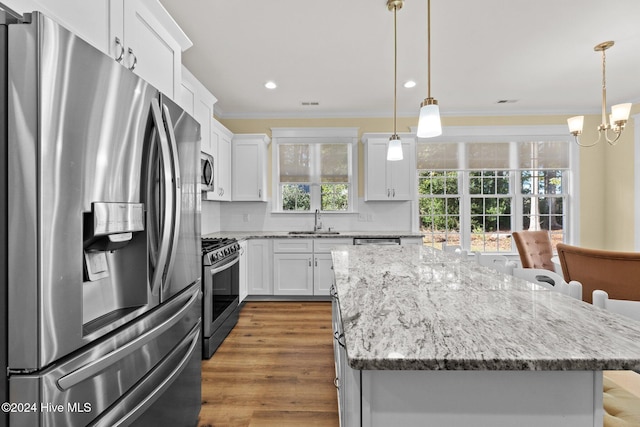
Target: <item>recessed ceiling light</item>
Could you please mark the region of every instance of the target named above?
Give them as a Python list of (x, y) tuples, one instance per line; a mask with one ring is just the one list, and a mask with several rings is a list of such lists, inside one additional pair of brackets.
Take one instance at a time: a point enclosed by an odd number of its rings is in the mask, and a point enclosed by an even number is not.
[(406, 81), (403, 86), (406, 88), (412, 88), (416, 86), (416, 82), (412, 80), (408, 80), (410, 81)]
[(268, 89), (275, 89), (277, 87), (276, 83), (272, 81), (267, 81), (264, 86)]

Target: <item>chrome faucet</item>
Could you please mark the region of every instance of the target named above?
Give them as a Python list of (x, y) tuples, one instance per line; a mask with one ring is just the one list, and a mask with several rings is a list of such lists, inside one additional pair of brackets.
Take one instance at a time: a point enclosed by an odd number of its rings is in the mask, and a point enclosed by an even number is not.
[(315, 212), (315, 218), (314, 227), (314, 231), (318, 231), (322, 229), (322, 225), (321, 220), (320, 213), (319, 209), (316, 209)]

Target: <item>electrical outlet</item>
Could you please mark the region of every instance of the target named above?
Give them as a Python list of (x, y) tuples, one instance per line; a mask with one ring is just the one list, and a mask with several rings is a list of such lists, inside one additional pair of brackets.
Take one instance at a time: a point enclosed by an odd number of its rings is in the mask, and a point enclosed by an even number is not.
[(359, 214), (358, 215), (358, 221), (363, 222), (367, 221), (366, 220), (366, 215), (361, 213)]
[(243, 221), (245, 222), (249, 222), (250, 220), (250, 214), (246, 213), (243, 216)]

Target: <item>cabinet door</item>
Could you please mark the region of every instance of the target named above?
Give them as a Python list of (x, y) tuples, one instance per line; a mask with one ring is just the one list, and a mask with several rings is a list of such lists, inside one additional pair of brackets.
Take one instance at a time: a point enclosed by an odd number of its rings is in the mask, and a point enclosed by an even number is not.
[(365, 200), (389, 200), (391, 189), (387, 182), (387, 162), (386, 158), (387, 142), (383, 140), (372, 140), (367, 142), (366, 151), (365, 190)]
[(313, 295), (313, 278), (312, 253), (305, 254), (301, 253), (276, 253), (274, 256), (274, 295)]
[(326, 296), (330, 295), (329, 291), (333, 282), (333, 270), (331, 254), (323, 253), (314, 253), (314, 295)]
[(231, 201), (232, 192), (231, 183), (231, 138), (223, 133), (220, 137), (218, 144), (218, 182), (217, 186), (221, 189), (221, 195), (220, 200), (225, 201)]
[(210, 122), (210, 153), (214, 158), (214, 180), (215, 190), (206, 193), (206, 200), (221, 201), (231, 201), (231, 180), (230, 176), (231, 156), (231, 140), (232, 136), (231, 132), (215, 119), (212, 114)]
[(181, 47), (162, 25), (158, 19), (147, 7), (142, 0), (125, 0), (123, 11), (123, 35), (121, 39), (124, 49), (123, 65), (133, 68), (134, 72), (171, 98), (175, 98), (180, 94), (181, 76)]
[(2, 0), (8, 7), (20, 13), (27, 13), (36, 10), (40, 11), (103, 52), (109, 53), (109, 26), (110, 0), (95, 0), (89, 1), (67, 0), (58, 0), (54, 1), (48, 0)]
[(233, 201), (261, 201), (264, 189), (262, 186), (261, 179), (263, 173), (261, 150), (260, 144), (247, 142), (238, 143), (234, 141), (232, 157), (233, 187)]
[(402, 141), (403, 155), (403, 160), (386, 162), (388, 170), (388, 185), (391, 190), (390, 197), (391, 200), (413, 200), (413, 195), (414, 181), (417, 179), (415, 175), (415, 165), (413, 148), (413, 144), (408, 142)]
[(247, 297), (248, 293), (248, 245), (247, 241), (243, 241), (239, 243), (240, 247), (239, 274), (239, 302), (241, 302)]
[(247, 286), (249, 295), (273, 295), (272, 267), (273, 261), (273, 255), (271, 245), (271, 240), (267, 239), (253, 239), (248, 241), (247, 266)]
[(206, 100), (202, 99), (196, 99), (194, 103), (194, 116), (201, 125), (201, 151), (202, 151), (214, 157), (214, 174), (216, 169), (215, 160), (215, 154), (212, 148), (212, 138), (211, 121), (213, 118), (213, 113), (214, 105)]

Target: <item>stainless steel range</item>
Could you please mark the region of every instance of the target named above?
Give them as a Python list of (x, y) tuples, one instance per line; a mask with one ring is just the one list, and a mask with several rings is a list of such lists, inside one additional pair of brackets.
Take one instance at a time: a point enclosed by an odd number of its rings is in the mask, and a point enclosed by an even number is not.
[(239, 313), (239, 272), (240, 246), (235, 238), (202, 238), (203, 266), (203, 358), (210, 358), (236, 324)]

